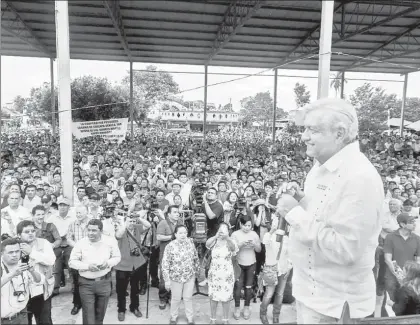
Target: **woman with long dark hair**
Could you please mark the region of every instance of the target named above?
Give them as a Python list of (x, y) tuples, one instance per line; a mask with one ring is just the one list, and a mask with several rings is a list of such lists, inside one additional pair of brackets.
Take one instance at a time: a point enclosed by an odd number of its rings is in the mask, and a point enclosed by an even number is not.
[(235, 303), (234, 319), (238, 320), (241, 314), (240, 307), (241, 291), (243, 287), (245, 287), (244, 291), (245, 295), (245, 303), (243, 313), (244, 319), (248, 320), (250, 317), (250, 302), (252, 298), (252, 289), (256, 268), (256, 253), (261, 252), (261, 243), (258, 234), (252, 230), (253, 224), (250, 216), (246, 215), (239, 215), (239, 221), (241, 229), (234, 232), (231, 237), (237, 243), (239, 250), (237, 257), (238, 262), (241, 269), (241, 274), (239, 279), (235, 283), (234, 295)]

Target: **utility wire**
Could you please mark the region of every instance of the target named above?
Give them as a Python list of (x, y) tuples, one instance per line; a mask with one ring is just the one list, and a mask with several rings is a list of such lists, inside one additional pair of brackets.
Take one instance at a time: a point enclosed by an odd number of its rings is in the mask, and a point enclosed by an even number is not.
[[(397, 64), (378, 59), (368, 58), (363, 57), (351, 54), (340, 52), (328, 52), (324, 53), (316, 54), (309, 55), (293, 60), (288, 61), (282, 64), (274, 66), (275, 67), (265, 69), (253, 74), (246, 74), (240, 77), (207, 85), (207, 88), (220, 85), (242, 80), (252, 77), (261, 75), (267, 72), (272, 70), (281, 68), (290, 64), (296, 63), (301, 61), (310, 59), (324, 55), (330, 54), (346, 56), (361, 59), (378, 63), (382, 63), (390, 65), (395, 66), (412, 69), (420, 70), (420, 68), (418, 67), (401, 64)], [(24, 116), (39, 117), (45, 117), (49, 115), (58, 114), (69, 111), (75, 111), (85, 109), (95, 109), (108, 106), (124, 104), (129, 104), (131, 101), (121, 101), (123, 102), (118, 102), (106, 104), (87, 106), (58, 111), (56, 112), (48, 112), (43, 115), (34, 115), (24, 114), (12, 117), (13, 118), (20, 118)], [(200, 89), (205, 88), (205, 85), (182, 90), (172, 95), (178, 95), (183, 93)], [(150, 103), (154, 102), (137, 99), (132, 102)], [(370, 81), (370, 79), (359, 79), (362, 80)], [(404, 82), (402, 81), (394, 81), (397, 82)], [(307, 78), (306, 76), (301, 78)], [(158, 72), (163, 72), (161, 71), (155, 71)]]

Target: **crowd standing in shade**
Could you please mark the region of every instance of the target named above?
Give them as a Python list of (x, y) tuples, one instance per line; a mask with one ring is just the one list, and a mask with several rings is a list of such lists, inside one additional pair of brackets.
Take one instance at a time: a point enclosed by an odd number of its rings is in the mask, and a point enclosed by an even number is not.
[[(33, 315), (37, 324), (51, 324), (51, 301), (65, 284), (65, 271), (71, 275), (73, 290), (73, 308), (68, 312), (75, 315), (82, 309), (84, 324), (103, 323), (112, 286), (117, 292), (119, 321), (125, 320), (127, 288), (129, 284), (129, 310), (137, 317), (141, 317), (146, 306), (140, 306), (138, 296), (146, 293), (149, 276), (151, 289), (157, 288), (162, 311), (170, 304), (170, 324), (176, 324), (182, 298), (189, 324), (194, 322), (192, 296), (196, 281), (208, 288), (211, 311), (210, 322), (215, 325), (218, 302), (223, 306), (223, 324), (231, 318), (248, 320), (251, 314), (250, 303), (261, 297), (260, 317), (263, 324), (268, 324), (267, 308), (273, 299), (273, 322), (279, 323), (282, 303), (293, 303), (291, 279), (303, 281), (296, 287), (298, 300), (313, 301), (302, 297), (308, 274), (302, 272), (310, 260), (306, 250), (284, 234), (281, 254), (278, 259), (279, 244), (276, 240), (280, 215), (278, 205), (286, 184), (295, 183), (301, 192), (323, 190), (305, 187), (310, 170), (317, 167), (307, 146), (310, 141), (295, 128), (280, 133), (275, 145), (264, 132), (238, 127), (230, 127), (208, 132), (205, 142), (193, 140), (188, 134), (174, 134), (154, 125), (137, 132), (133, 140), (128, 137), (120, 143), (99, 138), (74, 139), (73, 164), (73, 202), (63, 196), (58, 138), (45, 131), (32, 132), (2, 133), (1, 198), (2, 269), (1, 318), (3, 324), (32, 323)], [(375, 133), (361, 133), (352, 140), (350, 148), (340, 158), (350, 163), (360, 148), (361, 156), (358, 161), (373, 164), (378, 183), (382, 178), (381, 208), (375, 206), (372, 211), (380, 211), (381, 232), (375, 243), (376, 253), (373, 271), (376, 282), (376, 318), (384, 313), (385, 306), (392, 306), (397, 315), (420, 313), (420, 270), (418, 264), (420, 256), (420, 225), (415, 221), (419, 217), (420, 195), (420, 135), (404, 136)], [(207, 236), (197, 240), (196, 217), (197, 212), (205, 216)], [(315, 278), (324, 276), (346, 257), (326, 256), (332, 268), (319, 271)], [(203, 277), (203, 256), (209, 251), (212, 258)], [(292, 220), (288, 220), (292, 234), (297, 226)], [(363, 177), (356, 171), (344, 177)], [(232, 316), (229, 306), (233, 299), (235, 306)], [(116, 283), (112, 283), (112, 272), (116, 273)], [(350, 254), (347, 245), (341, 251)], [(202, 199), (197, 192), (198, 188), (202, 188)], [(360, 235), (370, 229), (360, 229)]]

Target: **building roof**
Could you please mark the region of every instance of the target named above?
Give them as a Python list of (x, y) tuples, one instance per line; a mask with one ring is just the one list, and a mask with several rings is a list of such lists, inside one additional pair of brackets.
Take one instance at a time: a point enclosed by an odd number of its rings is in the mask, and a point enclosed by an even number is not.
[(420, 119), (419, 121), (412, 123), (408, 125), (407, 124), (407, 128), (411, 129), (415, 131), (420, 131)]
[[(155, 1), (149, 0), (135, 1), (123, 0), (117, 1), (69, 0), (70, 41), (71, 59), (101, 60), (180, 64), (267, 68), (279, 67), (290, 69), (318, 70), (319, 35), (321, 16), (321, 1), (313, 0), (292, 1), (288, 0), (276, 1), (241, 0), (229, 1)], [(420, 2), (416, 0), (336, 0), (333, 31), (331, 70), (336, 71), (342, 70), (364, 72), (399, 73), (420, 71)], [(2, 55), (34, 57), (56, 57), (55, 15), (54, 1), (1, 0)], [(364, 56), (384, 62), (364, 61)]]
[[(396, 127), (400, 127), (401, 123), (401, 119), (399, 118), (392, 118), (387, 121), (388, 126)], [(404, 119), (404, 126), (407, 126), (411, 124), (413, 122)]]

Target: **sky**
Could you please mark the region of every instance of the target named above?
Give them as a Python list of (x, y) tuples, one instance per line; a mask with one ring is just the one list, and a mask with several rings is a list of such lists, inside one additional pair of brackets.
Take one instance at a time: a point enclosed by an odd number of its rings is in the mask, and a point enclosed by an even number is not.
[[(50, 82), (50, 60), (42, 58), (32, 58), (1, 56), (1, 106), (10, 103), (18, 95), (25, 97), (29, 96), (31, 88), (40, 86), (43, 82)], [(221, 85), (211, 86), (211, 84), (242, 77), (233, 75), (208, 75), (208, 102), (213, 103), (217, 106), (231, 102), (235, 111), (240, 110), (240, 100), (248, 96), (252, 96), (259, 92), (269, 91), (273, 94), (274, 82), (273, 71), (269, 71), (262, 76), (255, 76)], [(293, 90), (294, 86), (297, 82), (306, 84), (311, 93), (311, 100), (316, 99), (317, 85), (317, 71), (303, 71), (282, 69), (278, 71), (278, 107), (288, 110), (296, 108)], [(92, 75), (98, 77), (106, 77), (112, 82), (119, 82), (128, 73), (129, 63), (120, 62), (71, 60), (70, 67), (71, 78), (76, 78), (85, 75)], [(381, 86), (389, 93), (396, 93), (398, 97), (402, 97), (403, 89), (403, 76), (392, 74), (362, 73), (355, 73), (347, 72), (346, 77), (345, 92), (347, 96), (353, 93), (354, 89), (368, 82), (375, 86)], [(178, 83), (181, 90), (185, 90), (204, 85), (204, 74), (178, 74), (173, 74), (174, 80)], [(204, 72), (204, 66), (172, 65), (154, 64), (160, 70), (186, 72)], [(253, 74), (260, 72), (264, 69), (256, 69), (221, 67), (208, 67), (208, 73), (230, 73)], [(407, 97), (414, 97), (419, 96), (420, 82), (420, 72), (409, 74)], [(183, 100), (204, 100), (204, 90), (202, 88), (197, 90), (182, 92)], [(148, 63), (133, 63), (134, 69), (145, 69)], [(334, 89), (330, 89), (329, 97), (336, 96)], [(56, 61), (54, 65), (55, 75), (55, 85), (57, 83)], [(367, 80), (351, 80), (353, 79), (369, 79)], [(393, 80), (391, 81), (377, 81), (379, 80)], [(331, 77), (336, 73), (331, 72)]]

